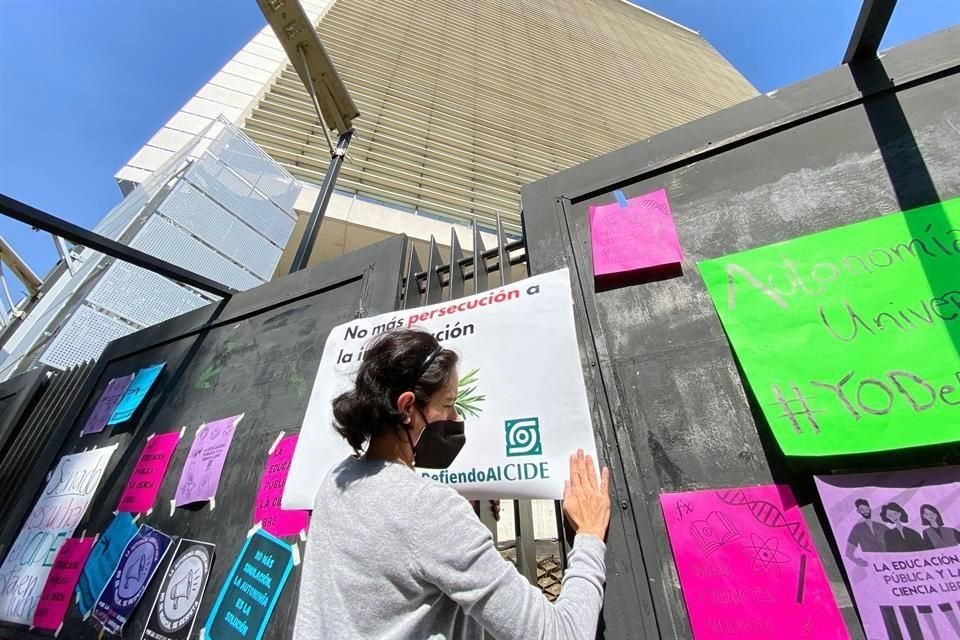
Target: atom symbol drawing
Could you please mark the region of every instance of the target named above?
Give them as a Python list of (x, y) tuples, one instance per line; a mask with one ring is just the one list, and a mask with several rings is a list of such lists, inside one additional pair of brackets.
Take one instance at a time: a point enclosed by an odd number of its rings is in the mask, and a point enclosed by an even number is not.
[(754, 573), (761, 573), (765, 571), (778, 578), (780, 574), (780, 565), (789, 562), (789, 557), (778, 549), (779, 541), (775, 536), (765, 539), (751, 532), (751, 540), (753, 544), (743, 546), (743, 552), (752, 558), (751, 567)]

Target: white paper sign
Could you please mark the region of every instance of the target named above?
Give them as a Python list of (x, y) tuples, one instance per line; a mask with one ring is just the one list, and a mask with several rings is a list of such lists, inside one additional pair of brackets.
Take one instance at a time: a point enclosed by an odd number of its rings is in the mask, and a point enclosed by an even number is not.
[(98, 489), (102, 475), (117, 445), (62, 457), (0, 568), (0, 620), (30, 625), (42, 591), (58, 551), (64, 540), (72, 536)]
[(595, 457), (595, 447), (576, 336), (568, 269), (529, 278), (485, 293), (433, 305), (358, 320), (333, 328), (326, 342), (282, 500), (283, 509), (312, 509), (317, 489), (328, 471), (353, 451), (333, 429), (332, 399), (352, 386), (364, 347), (377, 336), (393, 328), (422, 328), (435, 335), (442, 345), (460, 354), (461, 399), (457, 403), (466, 422), (466, 444), (448, 470), (417, 469), (418, 473), (452, 486), (467, 498), (560, 498), (569, 470), (568, 455), (580, 447)]

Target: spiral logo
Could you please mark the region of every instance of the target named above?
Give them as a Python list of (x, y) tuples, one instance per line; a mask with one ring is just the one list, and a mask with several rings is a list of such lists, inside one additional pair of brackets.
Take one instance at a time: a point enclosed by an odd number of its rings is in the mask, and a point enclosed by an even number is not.
[(505, 422), (506, 442), (506, 453), (507, 457), (542, 455), (542, 450), (538, 417), (508, 420)]

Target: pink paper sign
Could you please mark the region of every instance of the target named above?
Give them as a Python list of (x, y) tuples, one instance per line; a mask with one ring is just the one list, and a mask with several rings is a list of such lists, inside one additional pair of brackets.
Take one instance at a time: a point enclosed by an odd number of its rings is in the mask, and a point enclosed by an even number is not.
[(713, 638), (808, 638), (812, 640), (844, 639), (849, 638), (822, 566), (799, 509), (789, 488), (770, 484), (766, 486), (662, 494), (660, 500), (694, 637), (699, 640)]
[(120, 499), (117, 510), (122, 512), (143, 513), (152, 509), (169, 462), (181, 436), (179, 431), (150, 436), (137, 462)]
[(594, 275), (599, 276), (625, 273), (653, 267), (679, 264), (682, 260), (682, 252), (665, 189), (661, 189), (644, 195), (626, 200), (618, 191), (618, 202), (590, 207), (589, 216)]
[(103, 430), (133, 379), (135, 374), (128, 375), (112, 379), (106, 386), (83, 428), (81, 435), (98, 433)]
[(254, 508), (253, 523), (260, 522), (264, 530), (278, 537), (296, 535), (308, 528), (310, 512), (305, 510), (281, 510), (281, 501), (298, 437), (295, 433), (282, 438), (268, 457), (258, 491)]
[(95, 541), (93, 536), (83, 538), (69, 538), (65, 540), (58, 551), (51, 570), (48, 576), (33, 617), (33, 626), (40, 629), (57, 630), (62, 623), (72, 598), (74, 588)]
[(211, 500), (215, 498), (224, 462), (234, 434), (236, 426), (243, 414), (203, 424), (195, 437), (183, 469), (175, 495), (176, 506)]

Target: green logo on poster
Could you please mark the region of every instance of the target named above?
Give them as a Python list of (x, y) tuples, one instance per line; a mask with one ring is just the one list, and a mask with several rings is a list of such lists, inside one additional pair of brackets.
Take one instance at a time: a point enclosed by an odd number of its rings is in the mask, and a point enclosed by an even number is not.
[(542, 455), (539, 421), (536, 417), (528, 418), (507, 420), (505, 424), (506, 440), (506, 455), (509, 457)]

